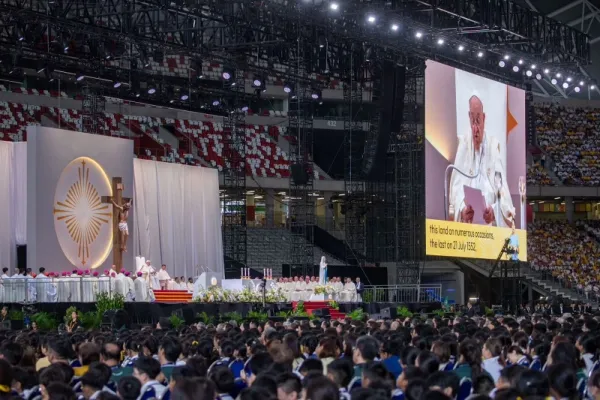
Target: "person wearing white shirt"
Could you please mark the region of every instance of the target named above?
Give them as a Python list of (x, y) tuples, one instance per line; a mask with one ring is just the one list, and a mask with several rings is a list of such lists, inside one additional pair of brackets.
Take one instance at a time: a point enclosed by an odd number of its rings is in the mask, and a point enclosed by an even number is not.
[(188, 278), (187, 287), (188, 292), (193, 292), (194, 288), (193, 278), (189, 277), (191, 278)]
[(6, 279), (11, 277), (8, 274), (9, 269), (5, 267), (2, 270), (2, 275), (0, 277), (2, 279)]
[(483, 369), (491, 376), (496, 384), (500, 376), (500, 373), (503, 368), (501, 361), (502, 353), (502, 345), (501, 341), (497, 338), (491, 338), (486, 341), (483, 347), (482, 355), (484, 359), (483, 364)]
[(167, 290), (167, 286), (168, 282), (171, 278), (167, 271), (167, 268), (165, 264), (162, 264), (160, 269), (157, 274), (157, 278), (159, 281), (160, 286), (161, 290)]

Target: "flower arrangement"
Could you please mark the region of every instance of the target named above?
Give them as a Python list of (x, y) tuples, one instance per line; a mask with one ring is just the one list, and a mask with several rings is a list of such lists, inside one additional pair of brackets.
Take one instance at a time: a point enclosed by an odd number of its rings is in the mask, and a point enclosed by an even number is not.
[[(231, 302), (257, 303), (263, 301), (262, 292), (261, 290), (255, 291), (245, 287), (242, 291), (236, 291), (226, 290), (215, 286), (209, 288), (200, 292), (193, 300), (195, 302)], [(271, 303), (287, 301), (281, 288), (273, 288), (265, 291), (265, 301)]]
[(314, 294), (326, 294), (330, 295), (335, 293), (335, 289), (330, 285), (318, 285), (313, 288)]

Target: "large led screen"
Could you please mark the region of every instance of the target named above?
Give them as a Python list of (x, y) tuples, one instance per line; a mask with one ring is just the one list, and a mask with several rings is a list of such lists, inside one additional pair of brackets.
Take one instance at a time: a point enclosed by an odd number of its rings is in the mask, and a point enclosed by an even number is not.
[(497, 259), (507, 239), (511, 248), (518, 249), (518, 260), (527, 260), (526, 227), (526, 192), (525, 91), (429, 60), (427, 64), (425, 79), (426, 195), (426, 254), (431, 255), (464, 258)]

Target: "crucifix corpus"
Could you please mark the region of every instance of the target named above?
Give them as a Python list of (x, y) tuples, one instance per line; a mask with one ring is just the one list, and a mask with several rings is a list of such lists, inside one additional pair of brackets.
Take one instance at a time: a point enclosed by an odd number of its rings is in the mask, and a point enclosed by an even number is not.
[(113, 263), (119, 272), (122, 270), (122, 253), (127, 251), (127, 242), (129, 234), (128, 227), (128, 219), (130, 210), (132, 203), (132, 199), (123, 197), (123, 191), (124, 187), (121, 177), (112, 177), (112, 196), (102, 196), (102, 202), (112, 204), (116, 212), (113, 212)]

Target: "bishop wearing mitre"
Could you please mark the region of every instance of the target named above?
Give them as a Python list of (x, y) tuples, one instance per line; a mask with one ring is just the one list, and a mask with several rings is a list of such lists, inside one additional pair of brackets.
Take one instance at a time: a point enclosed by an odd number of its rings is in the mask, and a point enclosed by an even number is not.
[(166, 265), (162, 264), (161, 268), (158, 272), (157, 274), (157, 278), (159, 281), (160, 286), (161, 290), (167, 290), (167, 285), (171, 278), (166, 269), (167, 269)]

